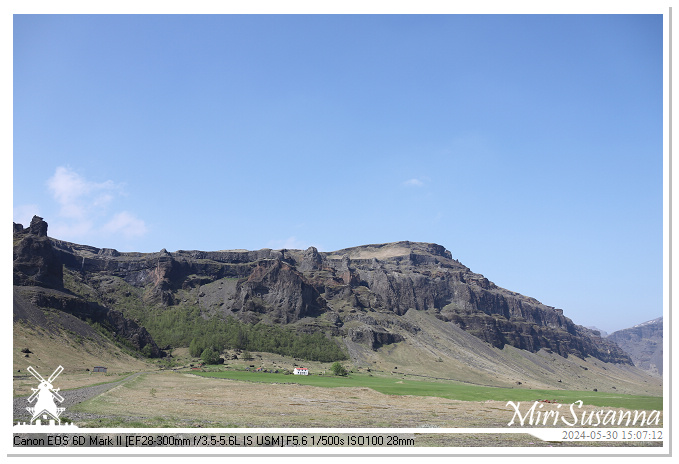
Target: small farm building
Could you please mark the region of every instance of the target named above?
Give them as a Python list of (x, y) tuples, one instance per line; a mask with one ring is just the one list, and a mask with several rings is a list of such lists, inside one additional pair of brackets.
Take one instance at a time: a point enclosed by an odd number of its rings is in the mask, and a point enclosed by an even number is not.
[(293, 372), (296, 375), (308, 375), (309, 373), (307, 368), (295, 368)]
[(106, 367), (96, 366), (93, 368), (93, 372), (102, 372), (106, 373), (107, 372), (107, 368)]

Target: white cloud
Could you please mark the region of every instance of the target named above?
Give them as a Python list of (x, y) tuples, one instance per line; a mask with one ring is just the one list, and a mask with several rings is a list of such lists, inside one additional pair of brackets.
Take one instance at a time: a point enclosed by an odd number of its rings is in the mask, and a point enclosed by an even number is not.
[(100, 183), (88, 181), (77, 173), (67, 167), (58, 167), (55, 173), (47, 182), (48, 187), (54, 198), (60, 206), (60, 215), (68, 218), (84, 220), (95, 209), (102, 208), (113, 200), (112, 192), (120, 191), (121, 187), (110, 180)]
[(106, 193), (104, 193), (92, 199), (92, 205), (95, 207), (101, 207), (105, 206), (109, 203), (114, 199), (113, 195)]
[(421, 176), (421, 177), (416, 178), (412, 178), (402, 182), (402, 185), (406, 187), (422, 187), (430, 180), (428, 179), (430, 178)]
[(403, 182), (403, 185), (413, 187), (420, 187), (424, 185), (424, 184), (421, 180), (414, 178)]
[(91, 239), (100, 234), (121, 236), (126, 239), (141, 237), (147, 233), (146, 223), (128, 211), (110, 212), (117, 197), (124, 194), (122, 185), (110, 180), (102, 182), (93, 182), (85, 178), (70, 168), (61, 166), (57, 168), (54, 174), (47, 182), (48, 189), (59, 206), (59, 217), (53, 220), (47, 219), (50, 226), (50, 235), (64, 240), (86, 240)]
[(115, 214), (113, 218), (102, 227), (102, 232), (110, 234), (121, 234), (126, 238), (131, 238), (140, 237), (146, 234), (147, 228), (143, 220), (139, 219), (127, 211), (122, 211), (122, 212)]

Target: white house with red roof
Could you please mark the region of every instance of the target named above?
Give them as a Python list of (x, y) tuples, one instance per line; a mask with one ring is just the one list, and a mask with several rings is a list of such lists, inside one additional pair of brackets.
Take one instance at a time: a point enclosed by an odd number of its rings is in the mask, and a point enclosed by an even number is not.
[(308, 368), (296, 367), (295, 369), (294, 367), (293, 374), (296, 375), (309, 375)]

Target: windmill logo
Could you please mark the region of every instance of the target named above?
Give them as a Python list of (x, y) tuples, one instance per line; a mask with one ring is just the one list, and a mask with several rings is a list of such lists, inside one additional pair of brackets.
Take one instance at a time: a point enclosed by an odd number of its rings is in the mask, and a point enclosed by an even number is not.
[(65, 400), (58, 392), (60, 390), (54, 388), (52, 383), (64, 369), (61, 364), (46, 381), (33, 367), (29, 366), (28, 370), (36, 379), (40, 381), (38, 388), (31, 388), (33, 394), (26, 400), (30, 403), (37, 399), (34, 407), (27, 407), (26, 409), (32, 416), (30, 424), (41, 425), (42, 420), (49, 420), (50, 425), (56, 424), (60, 425), (61, 421), (59, 417), (66, 408), (58, 407), (56, 402), (61, 403)]

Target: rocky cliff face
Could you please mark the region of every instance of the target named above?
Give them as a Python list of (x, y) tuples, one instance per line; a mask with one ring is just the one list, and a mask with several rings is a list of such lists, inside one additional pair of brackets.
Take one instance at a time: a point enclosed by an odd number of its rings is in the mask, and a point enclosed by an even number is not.
[(62, 265), (52, 247), (51, 241), (47, 236), (47, 224), (39, 216), (34, 216), (29, 228), (25, 230), (22, 225), (14, 223), (13, 274), (13, 285), (33, 285), (59, 289), (63, 289), (63, 278)]
[(47, 235), (47, 222), (35, 215), (29, 228), (25, 229), (19, 224), (14, 223), (14, 247), (13, 278), (15, 289), (15, 314), (19, 309), (17, 303), (17, 295), (36, 307), (58, 310), (85, 320), (96, 322), (109, 330), (114, 337), (127, 342), (137, 349), (145, 351), (153, 357), (159, 357), (164, 354), (158, 347), (149, 333), (135, 322), (124, 317), (122, 313), (100, 305), (72, 293), (64, 288), (63, 276), (63, 254), (56, 251)]
[(655, 319), (630, 328), (617, 331), (609, 335), (607, 339), (615, 342), (629, 355), (636, 366), (647, 371), (661, 376), (663, 372), (663, 317)]
[[(497, 348), (508, 345), (533, 352), (543, 349), (565, 356), (594, 357), (607, 362), (631, 364), (631, 358), (613, 342), (602, 338), (595, 332), (575, 324), (560, 310), (497, 286), (481, 275), (473, 272), (453, 258), (450, 252), (440, 245), (425, 243), (403, 242), (355, 247), (326, 253), (312, 247), (306, 250), (213, 251), (186, 251), (147, 253), (122, 253), (109, 249), (102, 249), (51, 239), (52, 261), (63, 264), (65, 272), (79, 275), (106, 306), (117, 307), (130, 298), (136, 298), (148, 307), (168, 307), (186, 305), (197, 307), (204, 316), (233, 316), (243, 321), (293, 325), (300, 331), (311, 332), (320, 330), (375, 349), (416, 337), (420, 328), (401, 317), (410, 311), (425, 313), (445, 323), (452, 323)], [(15, 249), (15, 283), (22, 286), (30, 280), (35, 265)], [(50, 267), (48, 282), (58, 282), (56, 265)]]

